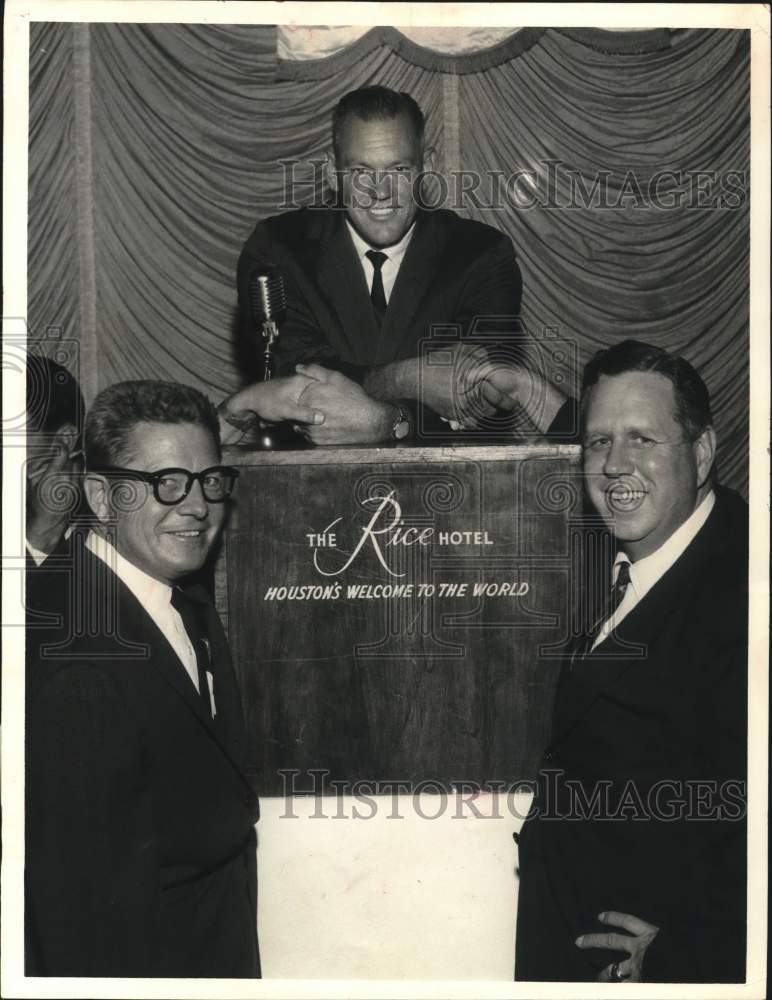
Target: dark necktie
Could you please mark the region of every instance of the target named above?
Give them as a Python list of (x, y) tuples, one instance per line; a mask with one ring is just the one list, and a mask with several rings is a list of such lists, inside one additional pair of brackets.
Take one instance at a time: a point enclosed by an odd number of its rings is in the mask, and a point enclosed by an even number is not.
[(624, 596), (630, 581), (630, 563), (626, 560), (620, 562), (616, 580), (609, 592), (602, 612), (588, 631), (581, 637), (571, 658), (571, 665), (587, 656), (592, 650), (595, 640), (599, 633), (602, 625), (612, 616), (619, 606)]
[(379, 327), (382, 323), (387, 307), (381, 271), (384, 263), (388, 259), (388, 255), (382, 252), (373, 250), (367, 250), (366, 255), (373, 265), (374, 271), (370, 295), (371, 300)]
[(204, 624), (203, 625), (205, 606), (201, 601), (193, 599), (179, 585), (172, 588), (171, 604), (179, 614), (196, 656), (199, 691), (207, 714), (212, 719), (212, 708), (209, 687), (206, 675), (207, 668), (212, 673), (209, 649), (209, 642)]

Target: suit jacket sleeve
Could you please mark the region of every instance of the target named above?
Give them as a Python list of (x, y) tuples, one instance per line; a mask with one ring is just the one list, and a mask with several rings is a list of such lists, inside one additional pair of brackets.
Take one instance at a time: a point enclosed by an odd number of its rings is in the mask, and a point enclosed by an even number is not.
[(547, 433), (549, 438), (556, 443), (581, 444), (580, 421), (580, 414), (578, 400), (573, 397), (568, 397), (562, 405), (553, 419)]
[(698, 663), (703, 682), (694, 695), (701, 722), (701, 744), (696, 747), (695, 759), (706, 763), (696, 780), (704, 782), (704, 790), (716, 786), (720, 813), (697, 804), (698, 792), (691, 801), (687, 826), (693, 877), (683, 885), (681, 907), (666, 914), (659, 932), (645, 954), (643, 980), (655, 982), (736, 982), (745, 979), (746, 919), (746, 862), (745, 781), (747, 765), (747, 631), (747, 603), (741, 579), (732, 594), (725, 594), (720, 612), (712, 603), (704, 607), (698, 628), (701, 638), (683, 653)]
[(76, 663), (57, 672), (40, 686), (28, 708), (26, 778), (27, 806), (26, 835), (26, 891), (28, 912), (27, 975), (151, 975), (153, 964), (152, 952), (159, 893), (157, 847), (151, 834), (151, 808), (143, 782), (138, 736), (120, 691), (107, 671), (95, 665)]
[[(466, 270), (457, 306), (449, 321), (460, 325), (463, 337), (476, 333), (508, 334), (520, 331), (519, 316), (522, 293), (522, 280), (513, 245), (510, 238), (499, 232), (496, 238), (487, 250), (479, 255)], [(463, 248), (452, 244), (448, 256), (462, 255)], [(439, 268), (440, 274), (446, 271), (445, 265), (441, 262)], [(486, 323), (485, 317), (492, 317)]]

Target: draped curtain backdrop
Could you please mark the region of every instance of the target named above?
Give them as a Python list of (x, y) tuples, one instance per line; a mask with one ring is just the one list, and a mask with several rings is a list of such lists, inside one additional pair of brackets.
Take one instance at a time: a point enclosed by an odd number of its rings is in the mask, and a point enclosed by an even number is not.
[(114, 380), (165, 377), (199, 386), (217, 401), (247, 379), (254, 346), (239, 342), (234, 271), (241, 245), (258, 219), (318, 196), (313, 164), (328, 150), (330, 109), (347, 90), (377, 82), (413, 94), (427, 116), (427, 141), (436, 149), (443, 178), (479, 186), (454, 204), (454, 186), (433, 178), (427, 196), (507, 231), (516, 246), (524, 281), (523, 320), (530, 335), (548, 346), (556, 336), (567, 342), (566, 352), (551, 351), (550, 375), (575, 390), (577, 371), (594, 351), (631, 335), (682, 353), (701, 371), (712, 393), (718, 436), (721, 480), (747, 493), (749, 246), (747, 180), (749, 165), (749, 39), (747, 31), (694, 30), (615, 33), (586, 29), (523, 29), (477, 54), (435, 53), (389, 28), (377, 28), (329, 58), (298, 61), (277, 57), (277, 28), (266, 26), (36, 23), (30, 33), (29, 337), (76, 369), (87, 399)]

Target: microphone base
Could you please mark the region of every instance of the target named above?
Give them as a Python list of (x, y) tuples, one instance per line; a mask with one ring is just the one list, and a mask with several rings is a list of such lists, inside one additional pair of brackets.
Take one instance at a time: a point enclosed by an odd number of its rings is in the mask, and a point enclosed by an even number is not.
[(248, 450), (265, 451), (283, 451), (307, 449), (311, 447), (305, 437), (295, 431), (290, 423), (280, 423), (256, 427), (247, 438), (241, 440), (240, 445)]

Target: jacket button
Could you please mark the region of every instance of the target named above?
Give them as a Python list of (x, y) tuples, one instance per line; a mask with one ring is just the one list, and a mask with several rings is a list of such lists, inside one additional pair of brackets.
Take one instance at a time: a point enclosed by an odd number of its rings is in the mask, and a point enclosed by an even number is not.
[(555, 756), (556, 756), (555, 752), (551, 750), (546, 752), (544, 756), (544, 760), (549, 762), (550, 761), (554, 760)]

